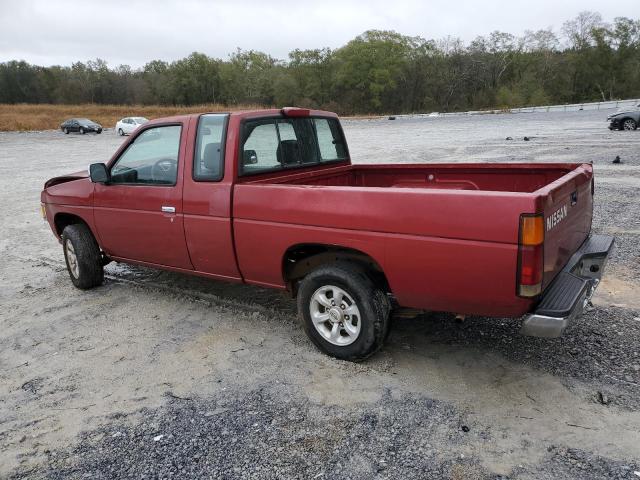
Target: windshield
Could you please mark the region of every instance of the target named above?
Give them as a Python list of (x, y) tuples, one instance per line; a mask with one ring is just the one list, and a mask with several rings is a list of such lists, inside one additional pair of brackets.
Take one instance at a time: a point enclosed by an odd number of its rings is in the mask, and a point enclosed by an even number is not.
[(148, 119), (144, 117), (132, 117), (133, 121), (137, 124), (142, 124), (148, 122)]

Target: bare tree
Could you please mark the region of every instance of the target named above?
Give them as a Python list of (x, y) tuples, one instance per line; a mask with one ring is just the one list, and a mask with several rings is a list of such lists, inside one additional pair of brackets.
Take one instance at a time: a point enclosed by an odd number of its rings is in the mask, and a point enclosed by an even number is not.
[(569, 47), (579, 50), (593, 45), (594, 41), (593, 31), (598, 28), (602, 28), (604, 25), (601, 14), (597, 12), (583, 11), (574, 19), (566, 21), (563, 25), (562, 30), (568, 42)]

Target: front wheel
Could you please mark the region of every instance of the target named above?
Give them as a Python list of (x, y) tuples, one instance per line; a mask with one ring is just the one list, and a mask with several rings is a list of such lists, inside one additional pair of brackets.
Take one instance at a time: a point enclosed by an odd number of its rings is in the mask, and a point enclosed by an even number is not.
[(75, 224), (66, 226), (62, 234), (62, 240), (63, 250), (68, 271), (73, 284), (80, 289), (89, 289), (101, 285), (104, 279), (104, 275), (103, 264), (100, 249), (96, 241), (88, 227), (83, 224)]
[(84, 128), (81, 127), (79, 130), (79, 131), (81, 134), (85, 134), (85, 132)]
[(623, 121), (622, 128), (624, 130), (634, 130), (638, 127), (636, 121), (630, 118), (628, 118)]
[(298, 292), (297, 301), (299, 314), (304, 330), (314, 344), (322, 351), (336, 358), (352, 361), (361, 361), (372, 355), (382, 347), (389, 328), (390, 304), (386, 294), (374, 284), (365, 271), (356, 264), (342, 262), (320, 267), (306, 276), (301, 283)]
[(118, 131), (118, 135), (120, 136), (124, 136), (124, 132), (123, 132), (122, 128), (119, 128)]
[(64, 134), (69, 134), (69, 132), (68, 128), (65, 127), (63, 130)]

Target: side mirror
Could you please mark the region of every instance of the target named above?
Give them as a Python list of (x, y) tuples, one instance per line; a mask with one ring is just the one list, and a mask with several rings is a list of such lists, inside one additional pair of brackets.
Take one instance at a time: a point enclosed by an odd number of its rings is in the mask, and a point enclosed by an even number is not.
[(258, 162), (257, 154), (255, 150), (244, 150), (243, 153), (243, 163), (244, 165), (257, 164)]
[(110, 179), (110, 175), (105, 164), (103, 163), (94, 163), (89, 166), (89, 172), (90, 178), (93, 183), (107, 183)]

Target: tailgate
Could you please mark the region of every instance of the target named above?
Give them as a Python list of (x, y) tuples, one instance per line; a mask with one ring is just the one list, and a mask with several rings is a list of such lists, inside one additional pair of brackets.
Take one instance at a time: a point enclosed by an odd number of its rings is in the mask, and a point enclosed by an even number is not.
[(544, 215), (544, 272), (542, 289), (546, 288), (567, 263), (589, 234), (591, 227), (593, 203), (593, 167), (589, 164), (582, 164), (574, 170), (538, 191), (542, 196), (542, 203)]

